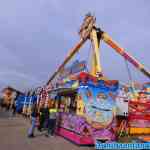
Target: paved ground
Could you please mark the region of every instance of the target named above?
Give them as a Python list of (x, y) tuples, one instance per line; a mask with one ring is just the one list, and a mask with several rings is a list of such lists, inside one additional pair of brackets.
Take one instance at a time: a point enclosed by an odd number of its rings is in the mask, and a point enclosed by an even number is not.
[(28, 120), (26, 120), (21, 117), (11, 117), (9, 113), (5, 113), (1, 111), (0, 112), (0, 150), (94, 150), (94, 148), (90, 147), (80, 147), (71, 143), (68, 141), (59, 136), (47, 138), (42, 134), (37, 132), (36, 134), (37, 136), (33, 139), (28, 139), (27, 136), (27, 132), (29, 125), (30, 125)]

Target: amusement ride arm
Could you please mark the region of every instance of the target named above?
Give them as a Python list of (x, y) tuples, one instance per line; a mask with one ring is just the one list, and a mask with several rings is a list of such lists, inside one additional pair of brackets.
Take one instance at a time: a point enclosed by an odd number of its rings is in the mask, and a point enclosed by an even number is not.
[[(118, 53), (122, 56), (128, 61), (132, 64), (145, 75), (149, 78), (150, 78), (150, 72), (146, 69), (145, 69), (144, 65), (143, 65), (137, 61), (134, 57), (129, 54), (115, 42), (111, 39), (111, 38), (107, 33), (102, 31), (100, 28), (96, 28), (95, 24), (96, 18), (90, 14), (87, 14), (82, 25), (79, 33), (81, 38), (77, 45), (74, 46), (76, 47), (73, 47), (68, 55), (64, 61), (58, 68), (51, 77), (47, 83), (48, 86), (50, 83), (58, 74), (64, 67), (72, 58), (79, 50), (81, 47), (86, 41), (86, 40), (90, 38), (90, 34), (94, 31), (92, 36), (93, 36), (94, 39), (94, 33), (97, 29), (97, 35), (101, 35), (99, 37), (99, 39), (103, 39), (105, 43), (106, 43), (111, 47)], [(101, 71), (101, 67), (98, 66), (98, 68), (97, 70)], [(100, 65), (100, 62), (99, 62), (96, 64)], [(97, 46), (96, 48), (97, 50), (99, 46)], [(97, 59), (98, 61), (98, 57), (96, 57)], [(98, 51), (97, 54), (95, 55), (98, 55)], [(94, 44), (96, 47), (95, 43)]]
[(58, 74), (64, 67), (72, 58), (79, 50), (83, 44), (88, 40), (86, 39), (89, 39), (90, 34), (92, 31), (94, 23), (95, 25), (96, 18), (92, 16), (90, 15), (92, 14), (87, 14), (82, 25), (81, 26), (79, 33), (80, 35), (80, 40), (77, 45), (74, 46), (76, 47), (73, 47), (68, 55), (64, 61), (54, 73), (47, 83), (48, 86), (49, 84)]
[(140, 63), (132, 56), (128, 53), (115, 42), (111, 39), (111, 38), (107, 33), (103, 32), (102, 34), (102, 38), (104, 41), (106, 43), (111, 47), (118, 53), (122, 56), (128, 61), (132, 64), (146, 76), (149, 78), (150, 78), (150, 72), (146, 69), (145, 69), (144, 65), (143, 65)]
[(84, 43), (86, 42), (87, 38), (83, 38), (85, 39), (82, 38), (81, 39), (78, 43), (78, 44), (74, 46), (76, 47), (73, 47), (68, 55), (64, 61), (58, 68), (51, 77), (47, 83), (48, 86), (49, 84), (58, 74), (64, 67), (72, 58), (79, 50)]

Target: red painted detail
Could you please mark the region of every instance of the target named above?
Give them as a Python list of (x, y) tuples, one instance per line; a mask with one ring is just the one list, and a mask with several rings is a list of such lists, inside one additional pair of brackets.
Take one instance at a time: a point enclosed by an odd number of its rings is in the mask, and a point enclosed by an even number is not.
[(88, 136), (83, 136), (76, 133), (63, 128), (58, 128), (56, 132), (57, 132), (58, 135), (62, 136), (71, 141), (75, 143), (75, 144), (82, 145), (93, 145), (94, 143), (94, 141), (91, 136), (86, 137)]
[(98, 81), (97, 77), (95, 77), (91, 75), (90, 74), (85, 72), (81, 72), (78, 76), (78, 80), (82, 82), (86, 82), (85, 83), (89, 80), (93, 81), (94, 83)]
[(137, 115), (133, 114), (135, 115), (131, 115), (127, 118), (130, 120), (149, 120), (150, 122), (150, 115)]
[(106, 86), (111, 86), (115, 84), (118, 84), (118, 80), (107, 80), (104, 82)]
[(109, 40), (105, 42), (114, 49), (115, 49), (121, 56), (123, 51), (125, 51), (116, 44), (116, 43), (111, 40)]
[(135, 59), (131, 57), (128, 53), (124, 52), (122, 56), (131, 63), (137, 68), (139, 68), (140, 65), (139, 64), (136, 60), (133, 60)]

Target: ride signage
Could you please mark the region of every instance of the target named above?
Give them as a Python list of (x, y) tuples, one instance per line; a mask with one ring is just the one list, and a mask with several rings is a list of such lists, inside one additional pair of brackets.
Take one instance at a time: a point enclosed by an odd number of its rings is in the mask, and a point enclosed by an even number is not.
[(79, 73), (79, 72), (87, 70), (87, 66), (86, 61), (80, 61), (76, 60), (72, 65), (63, 69), (60, 74), (60, 80), (61, 80), (67, 77), (68, 76), (72, 75), (73, 74)]

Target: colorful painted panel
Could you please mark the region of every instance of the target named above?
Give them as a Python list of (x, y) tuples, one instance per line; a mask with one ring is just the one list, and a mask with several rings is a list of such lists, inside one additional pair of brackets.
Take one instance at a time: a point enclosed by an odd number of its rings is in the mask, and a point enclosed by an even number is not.
[(68, 67), (64, 68), (61, 72), (59, 76), (60, 81), (61, 80), (65, 79), (65, 78), (70, 76), (70, 75), (78, 73), (82, 71), (87, 70), (87, 66), (86, 61), (81, 61), (75, 60), (77, 61), (73, 62), (73, 64)]
[(102, 138), (105, 139), (113, 140), (115, 139), (115, 135), (114, 130), (116, 126), (115, 117), (116, 111), (116, 107), (115, 103), (114, 98), (117, 93), (118, 87), (118, 83), (114, 84), (107, 84), (103, 81), (99, 81), (97, 82), (99, 83), (95, 84), (91, 81), (87, 81), (85, 85), (81, 83), (78, 89), (78, 92), (76, 100), (77, 100), (77, 107), (76, 114), (66, 113), (60, 113), (60, 126), (70, 131), (85, 137), (91, 137), (94, 139)]
[[(94, 139), (100, 138), (104, 138), (104, 139), (106, 138), (110, 140), (114, 140), (115, 138), (115, 136), (113, 132), (112, 133), (111, 125), (109, 128), (105, 129), (98, 130), (93, 127), (87, 122), (85, 117), (78, 116), (74, 114), (64, 113), (59, 113), (60, 119), (60, 124), (59, 122), (60, 127), (65, 129), (69, 130), (69, 131), (86, 138), (89, 137), (91, 137), (93, 140), (94, 142)], [(69, 138), (71, 137), (66, 137)]]
[(150, 102), (145, 102), (145, 103), (138, 101), (139, 102), (134, 101), (130, 101), (129, 104), (129, 126), (132, 127), (146, 128), (150, 127)]
[(105, 84), (105, 82), (101, 80), (96, 85), (91, 82), (90, 81), (85, 84), (87, 85), (83, 85), (81, 84), (78, 91), (80, 96), (81, 96), (84, 103), (85, 110), (84, 111), (84, 115), (88, 123), (92, 125), (94, 128), (99, 129), (105, 128), (110, 125), (113, 121), (114, 117), (116, 114), (116, 107), (115, 100), (113, 99), (116, 94), (117, 94), (118, 84), (112, 85), (114, 84), (110, 85)]

